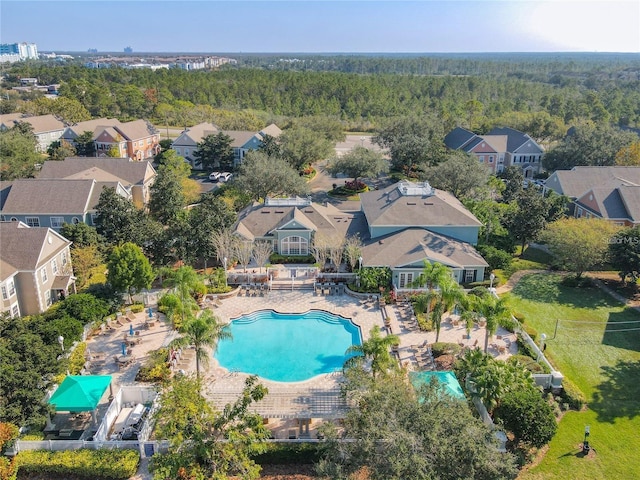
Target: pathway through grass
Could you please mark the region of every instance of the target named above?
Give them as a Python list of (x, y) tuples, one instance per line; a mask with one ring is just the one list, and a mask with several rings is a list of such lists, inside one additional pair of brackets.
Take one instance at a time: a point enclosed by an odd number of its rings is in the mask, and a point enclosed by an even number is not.
[[(640, 331), (640, 313), (625, 307), (597, 288), (578, 289), (562, 286), (560, 275), (537, 274), (525, 276), (507, 297), (514, 311), (524, 315), (525, 323), (548, 336), (546, 354), (558, 369), (581, 389), (588, 398), (589, 410), (585, 412), (571, 412), (564, 417), (545, 457), (539, 465), (521, 475), (521, 479), (625, 479), (640, 478), (640, 463), (637, 458), (640, 447)], [(591, 441), (597, 452), (594, 457), (582, 458), (579, 449), (586, 424), (591, 425)], [(554, 331), (558, 319), (558, 333), (554, 336)]]

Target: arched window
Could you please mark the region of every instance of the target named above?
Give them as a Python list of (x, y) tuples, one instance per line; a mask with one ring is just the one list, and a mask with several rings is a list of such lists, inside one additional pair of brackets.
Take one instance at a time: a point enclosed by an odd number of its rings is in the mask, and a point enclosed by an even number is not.
[(291, 236), (284, 238), (281, 242), (281, 254), (286, 255), (308, 255), (308, 242), (305, 238), (297, 236)]

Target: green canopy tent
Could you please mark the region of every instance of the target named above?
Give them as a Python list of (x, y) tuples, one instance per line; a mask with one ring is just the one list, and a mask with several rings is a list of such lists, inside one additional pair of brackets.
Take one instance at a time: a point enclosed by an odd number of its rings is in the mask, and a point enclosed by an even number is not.
[(423, 371), (421, 372), (409, 372), (409, 378), (411, 383), (415, 389), (419, 389), (424, 384), (430, 383), (433, 379), (437, 379), (440, 392), (441, 392), (457, 399), (465, 399), (464, 393), (454, 373), (450, 371)]
[(56, 411), (82, 412), (91, 411), (94, 422), (96, 423), (95, 410), (100, 400), (111, 383), (112, 377), (108, 375), (102, 376), (77, 376), (69, 375), (64, 380), (48, 401), (49, 404), (54, 406)]

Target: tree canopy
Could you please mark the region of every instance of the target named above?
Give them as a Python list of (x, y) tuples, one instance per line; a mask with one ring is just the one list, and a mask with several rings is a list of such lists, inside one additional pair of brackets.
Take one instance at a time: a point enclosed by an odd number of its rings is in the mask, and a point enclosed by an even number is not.
[(628, 279), (635, 283), (640, 277), (640, 225), (632, 228), (628, 228), (620, 231), (614, 235), (609, 240), (609, 260), (613, 268), (619, 271), (622, 279), (625, 283)]
[(276, 157), (271, 157), (260, 151), (252, 151), (247, 154), (239, 168), (235, 181), (236, 187), (247, 193), (254, 201), (263, 201), (269, 196), (293, 196), (308, 193), (308, 187), (305, 181), (299, 174), (286, 160)]
[(420, 176), (429, 181), (432, 186), (439, 189), (450, 192), (458, 199), (465, 198), (474, 198), (481, 197), (481, 193), (485, 188), (489, 179), (490, 173), (488, 168), (482, 163), (478, 162), (477, 158), (460, 151), (454, 151), (449, 154), (447, 159), (441, 163), (435, 166), (427, 168)]
[(323, 159), (327, 158), (331, 153), (334, 144), (324, 136), (308, 128), (302, 127), (295, 127), (285, 131), (280, 135), (279, 140), (281, 147), (281, 155), (295, 169), (300, 171), (306, 166)]
[(35, 165), (42, 162), (42, 157), (37, 153), (36, 148), (37, 142), (35, 137), (32, 132), (20, 130), (19, 128), (15, 127), (8, 130), (0, 131), (0, 180), (5, 181), (21, 178), (31, 177), (35, 172)]
[(234, 154), (231, 146), (232, 142), (232, 138), (222, 132), (208, 135), (201, 140), (197, 145), (197, 150), (194, 154), (195, 159), (206, 169), (219, 168), (225, 170), (229, 170), (233, 168)]
[(117, 291), (129, 293), (130, 300), (133, 294), (140, 291), (145, 288), (150, 288), (154, 275), (150, 264), (148, 260), (144, 255), (140, 247), (132, 243), (126, 243), (121, 246), (114, 247), (109, 256), (108, 261), (108, 280), (111, 286)]
[(333, 176), (342, 173), (356, 181), (362, 177), (367, 177), (374, 178), (388, 170), (387, 162), (381, 153), (359, 146), (357, 146), (347, 153), (339, 157), (334, 158), (329, 162), (328, 170)]

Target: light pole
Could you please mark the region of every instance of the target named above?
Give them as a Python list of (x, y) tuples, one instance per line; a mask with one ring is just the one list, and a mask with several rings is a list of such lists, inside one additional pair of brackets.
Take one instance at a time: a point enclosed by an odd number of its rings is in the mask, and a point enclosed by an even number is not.
[(58, 342), (60, 345), (63, 353), (65, 352), (64, 343), (64, 338), (61, 334), (58, 338)]
[(229, 286), (228, 285), (227, 274), (227, 264), (228, 260), (227, 257), (224, 257), (223, 260), (224, 269), (225, 283), (225, 287)]
[(364, 142), (366, 138), (364, 136), (360, 138), (361, 142), (361, 147), (365, 146), (364, 145)]
[(361, 255), (358, 259), (359, 265), (359, 270), (363, 269), (362, 268), (363, 258)]
[(540, 338), (540, 355), (538, 355), (538, 357), (537, 361), (539, 361), (541, 356), (543, 355), (543, 353), (545, 346), (545, 341), (547, 337), (545, 333), (541, 333)]
[(495, 278), (495, 274), (491, 273), (490, 276), (490, 289), (488, 290), (492, 291), (493, 287), (493, 282)]
[(585, 426), (584, 434), (584, 438), (582, 450), (583, 454), (588, 454), (591, 448), (589, 444), (590, 428), (589, 424)]
[(356, 276), (357, 282), (357, 286), (359, 289), (360, 285), (360, 276), (362, 268), (362, 264), (363, 260), (362, 256), (359, 256), (358, 260), (359, 264), (358, 274)]

